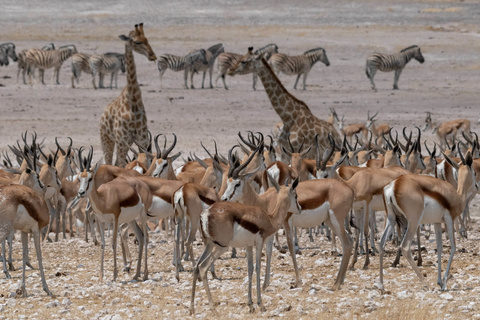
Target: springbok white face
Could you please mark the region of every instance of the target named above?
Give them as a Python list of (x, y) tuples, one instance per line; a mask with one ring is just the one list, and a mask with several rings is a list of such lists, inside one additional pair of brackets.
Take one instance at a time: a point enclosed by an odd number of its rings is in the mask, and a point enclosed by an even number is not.
[(94, 173), (86, 170), (82, 172), (81, 172), (78, 177), (80, 181), (80, 184), (78, 192), (78, 197), (82, 198), (86, 197), (91, 192), (93, 184), (93, 179)]
[(246, 183), (239, 178), (233, 179), (235, 178), (228, 178), (227, 182), (227, 186), (226, 189), (221, 198), (221, 201), (230, 201), (234, 202), (239, 200), (241, 197), (243, 188), (243, 184)]
[(167, 171), (168, 161), (163, 159), (157, 159), (155, 162), (155, 169), (152, 175), (153, 177), (164, 178), (167, 176)]

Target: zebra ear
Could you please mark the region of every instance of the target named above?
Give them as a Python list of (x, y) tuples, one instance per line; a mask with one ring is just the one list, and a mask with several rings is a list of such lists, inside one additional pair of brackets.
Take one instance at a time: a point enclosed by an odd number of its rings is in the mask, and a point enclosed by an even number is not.
[(119, 38), (124, 41), (129, 41), (130, 39), (130, 38), (124, 35), (120, 35)]

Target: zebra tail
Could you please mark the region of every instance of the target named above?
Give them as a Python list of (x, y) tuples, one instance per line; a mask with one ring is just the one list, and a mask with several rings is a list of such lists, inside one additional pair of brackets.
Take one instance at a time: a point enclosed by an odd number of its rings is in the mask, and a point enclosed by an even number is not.
[(366, 65), (365, 71), (368, 78), (370, 78), (369, 68), (368, 67), (368, 62)]

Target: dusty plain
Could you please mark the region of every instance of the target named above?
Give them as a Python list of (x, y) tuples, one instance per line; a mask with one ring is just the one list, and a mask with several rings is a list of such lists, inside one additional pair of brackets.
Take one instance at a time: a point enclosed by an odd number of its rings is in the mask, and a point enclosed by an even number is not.
[[(293, 90), (294, 77), (280, 76), (287, 89), (306, 103), (317, 117), (326, 119), (331, 106), (350, 123), (366, 121), (367, 112), (379, 112), (378, 119), (398, 129), (423, 125), (427, 110), (437, 122), (464, 117), (472, 122), (472, 131), (480, 132), (479, 116), (480, 48), (480, 7), (476, 1), (273, 1), (145, 1), (138, 3), (127, 1), (20, 1), (1, 1), (2, 42), (15, 42), (17, 50), (37, 48), (51, 42), (57, 45), (75, 44), (79, 52), (98, 53), (109, 51), (123, 52), (124, 46), (118, 35), (128, 33), (135, 23), (144, 22), (146, 34), (157, 56), (164, 53), (183, 55), (192, 49), (203, 48), (222, 42), (228, 52), (243, 53), (250, 45), (256, 48), (275, 42), (280, 51), (294, 56), (314, 47), (325, 47), (331, 65), (326, 67), (318, 62), (307, 79), (307, 91)], [(426, 318), (447, 319), (480, 318), (478, 299), (480, 288), (478, 242), (480, 238), (479, 205), (475, 200), (471, 208), (474, 221), (467, 240), (458, 240), (448, 292), (441, 292), (436, 284), (436, 248), (432, 238), (424, 242), (426, 249), (423, 271), (433, 290), (424, 291), (410, 266), (403, 260), (399, 268), (387, 268), (385, 277), (387, 294), (381, 295), (374, 285), (378, 280), (378, 258), (374, 256), (369, 270), (362, 270), (363, 256), (355, 269), (347, 272), (345, 285), (338, 291), (331, 291), (341, 258), (329, 254), (330, 243), (321, 235), (312, 244), (303, 233), (300, 243), (301, 253), (298, 258), (304, 285), (300, 288), (291, 289), (294, 273), (289, 255), (274, 251), (271, 285), (263, 295), (267, 311), (248, 314), (246, 291), (247, 279), (245, 254), (242, 250), (238, 259), (223, 258), (215, 264), (222, 281), (210, 281), (220, 318), (354, 319), (359, 318), (422, 319)], [(121, 273), (118, 282), (112, 282), (112, 254), (109, 240), (106, 249), (106, 275), (103, 284), (98, 281), (100, 248), (78, 237), (42, 245), (48, 285), (55, 296), (47, 297), (41, 287), (38, 269), (27, 271), (27, 299), (10, 298), (21, 278), (21, 247), (18, 236), (15, 245), (13, 281), (0, 277), (0, 319), (129, 319), (189, 318), (192, 264), (186, 263), (180, 282), (176, 281), (171, 261), (173, 244), (171, 235), (151, 232), (149, 254), (150, 281), (132, 282), (132, 274)], [(268, 134), (279, 118), (272, 108), (261, 84), (253, 92), (251, 76), (226, 77), (231, 90), (225, 91), (220, 80), (215, 89), (183, 90), (183, 73), (165, 72), (162, 89), (156, 65), (136, 53), (137, 72), (151, 132), (178, 136), (177, 151), (205, 155), (200, 146), (200, 140), (210, 147), (215, 139), (224, 155), (237, 141), (237, 133), (252, 130)], [(31, 86), (18, 81), (16, 62), (0, 69), (0, 151), (7, 150), (7, 144), (14, 144), (25, 130), (34, 131), (53, 149), (55, 136), (66, 145), (67, 137), (72, 138), (76, 147), (93, 145), (96, 159), (100, 159), (99, 120), (105, 106), (117, 96), (125, 84), (125, 75), (119, 75), (119, 89), (93, 90), (90, 75), (83, 74), (76, 89), (71, 88), (70, 60), (61, 69), (59, 86), (51, 84), (52, 69), (45, 72), (46, 85), (35, 83)], [(376, 73), (377, 93), (372, 91), (364, 70), (366, 57), (373, 52), (394, 52), (414, 44), (421, 46), (426, 62), (422, 65), (415, 61), (409, 63), (400, 77), (399, 90), (392, 91), (393, 73)], [(197, 290), (196, 318), (212, 318), (201, 283)], [(441, 266), (445, 267), (450, 247), (445, 239)], [(430, 132), (424, 132), (422, 136), (431, 142), (438, 138)], [(393, 259), (394, 247), (389, 244), (387, 262)], [(200, 240), (195, 247), (196, 256), (201, 253), (202, 246)], [(201, 87), (201, 76), (195, 75), (195, 87)], [(135, 249), (132, 236), (130, 242), (132, 253)]]

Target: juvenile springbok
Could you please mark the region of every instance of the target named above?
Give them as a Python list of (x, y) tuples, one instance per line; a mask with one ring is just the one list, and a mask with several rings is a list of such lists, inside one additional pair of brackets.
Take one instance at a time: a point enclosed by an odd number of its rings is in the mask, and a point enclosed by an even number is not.
[(456, 137), (458, 130), (466, 135), (468, 139), (472, 139), (471, 135), (470, 126), (470, 121), (466, 119), (457, 119), (448, 121), (438, 124), (432, 121), (431, 114), (430, 112), (426, 112), (427, 116), (425, 120), (425, 124), (423, 128), (423, 132), (429, 129), (432, 129), (432, 133), (436, 132), (440, 143), (440, 148), (444, 148), (448, 144), (449, 140), (454, 144), (457, 137)]
[(267, 239), (275, 234), (282, 225), (288, 212), (300, 213), (295, 190), (299, 180), (295, 180), (291, 186), (279, 186), (275, 181), (271, 180), (278, 193), (276, 205), (267, 212), (258, 207), (253, 207), (231, 202), (217, 202), (201, 214), (201, 229), (205, 239), (206, 246), (194, 269), (190, 309), (190, 313), (194, 315), (195, 292), (197, 279), (200, 275), (203, 281), (212, 312), (216, 314), (215, 308), (208, 285), (207, 272), (210, 267), (230, 246), (246, 248), (248, 265), (248, 304), (250, 312), (254, 311), (251, 291), (252, 287), (253, 263), (253, 247), (256, 246), (256, 280), (257, 302), (261, 311), (265, 310), (261, 298), (260, 280), (261, 258), (263, 247)]

